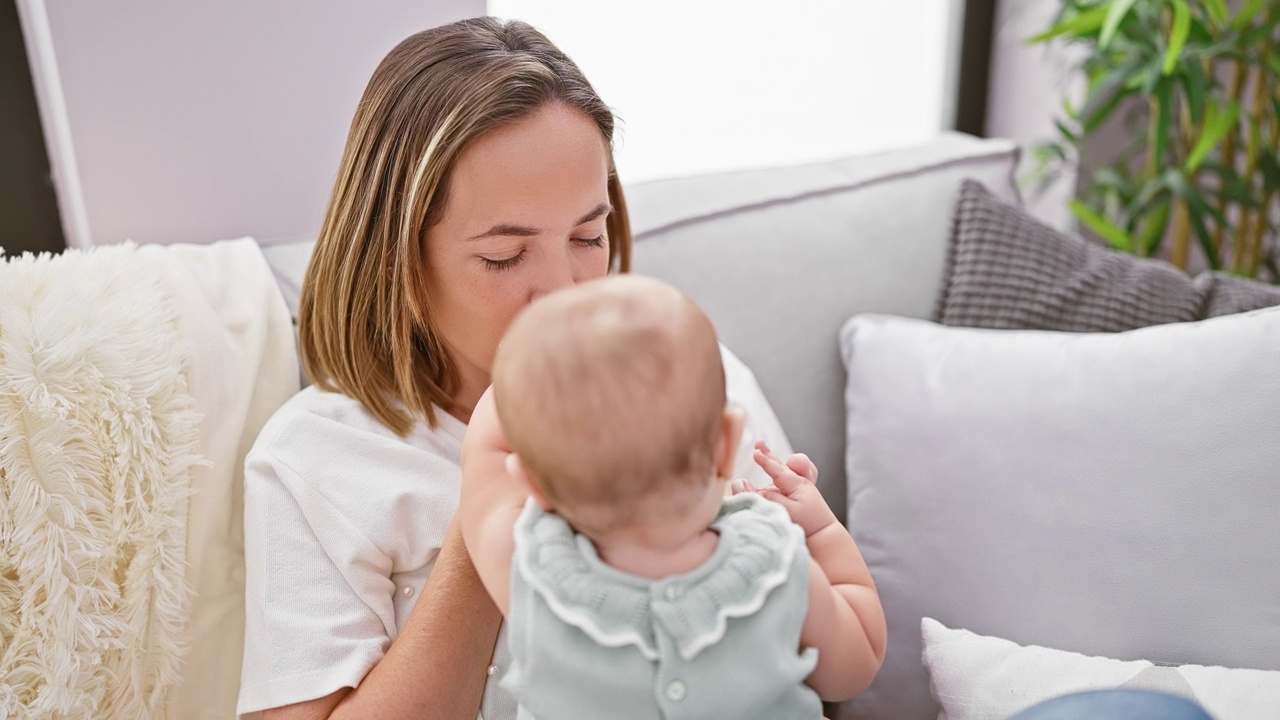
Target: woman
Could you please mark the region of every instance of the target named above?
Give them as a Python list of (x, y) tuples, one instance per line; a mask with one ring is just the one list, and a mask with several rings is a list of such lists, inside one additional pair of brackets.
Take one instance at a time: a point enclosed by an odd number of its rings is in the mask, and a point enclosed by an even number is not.
[[(478, 18), (427, 31), (404, 40), (378, 66), (356, 112), (332, 198), (302, 289), (298, 333), (304, 366), (314, 384), (281, 408), (260, 434), (246, 461), (246, 641), (239, 712), (266, 710), (269, 718), (418, 717), (514, 719), (515, 702), (492, 681), (505, 667), (505, 641), (497, 641), (500, 617), (475, 574), (453, 521), (458, 503), (460, 442), (475, 404), (489, 383), (489, 370), (499, 339), (517, 310), (544, 293), (628, 267), (631, 241), (626, 208), (611, 157), (614, 116), (571, 61), (528, 25)], [(748, 427), (736, 467), (745, 475), (755, 439), (790, 452), (789, 444), (748, 370), (726, 353), (729, 394), (747, 413)]]
[[(298, 333), (304, 366), (314, 384), (282, 407), (264, 428), (245, 463), (246, 638), (239, 711), (272, 718), (421, 718), (514, 720), (516, 704), (489, 677), (501, 674), (507, 656), (498, 613), (479, 582), (455, 525), (460, 477), (458, 457), (467, 420), (486, 387), (497, 342), (518, 309), (546, 292), (628, 268), (631, 242), (626, 207), (610, 154), (614, 117), (573, 63), (530, 26), (480, 17), (413, 35), (392, 50), (375, 71), (356, 112), (331, 201), (302, 289)], [(725, 353), (728, 393), (748, 416), (736, 471), (745, 476), (757, 438), (785, 456), (791, 448), (749, 370)], [(1092, 717), (1109, 717), (1095, 704)]]

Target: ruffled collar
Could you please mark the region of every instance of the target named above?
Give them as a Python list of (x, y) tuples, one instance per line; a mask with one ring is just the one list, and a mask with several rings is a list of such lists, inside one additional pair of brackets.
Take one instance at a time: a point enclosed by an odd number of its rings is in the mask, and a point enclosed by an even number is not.
[(671, 638), (679, 655), (687, 661), (724, 637), (728, 619), (750, 615), (761, 608), (771, 591), (785, 582), (805, 537), (780, 505), (749, 493), (726, 498), (712, 526), (720, 534), (713, 556), (692, 571), (655, 580), (624, 572), (603, 563), (589, 539), (575, 533), (563, 518), (544, 511), (531, 499), (516, 524), (515, 570), (559, 619), (576, 627), (605, 647), (635, 646), (648, 660), (658, 659), (657, 629)]

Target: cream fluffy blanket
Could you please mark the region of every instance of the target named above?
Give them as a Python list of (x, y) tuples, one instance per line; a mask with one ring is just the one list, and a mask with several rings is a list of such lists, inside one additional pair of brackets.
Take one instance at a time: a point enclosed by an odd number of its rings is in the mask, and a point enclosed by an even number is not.
[(11, 259), (0, 265), (0, 718), (164, 718), (167, 693), (180, 682), (185, 629), (193, 598), (186, 578), (187, 506), (193, 469), (203, 462), (198, 449), (200, 420), (186, 382), (192, 352), (179, 333), (178, 320), (160, 277), (133, 246), (117, 246), (50, 257)]

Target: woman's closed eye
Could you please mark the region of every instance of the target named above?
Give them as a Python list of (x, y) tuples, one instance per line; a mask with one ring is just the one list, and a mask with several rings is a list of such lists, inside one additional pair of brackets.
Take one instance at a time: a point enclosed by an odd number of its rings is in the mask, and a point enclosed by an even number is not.
[(502, 271), (511, 269), (518, 265), (525, 255), (525, 251), (523, 249), (513, 255), (503, 258), (498, 259), (481, 256), (479, 257), (487, 269), (498, 271)]
[[(521, 248), (518, 252), (505, 257), (495, 258), (481, 255), (479, 258), (488, 270), (503, 271), (513, 269), (523, 260), (526, 250)], [(571, 238), (571, 242), (575, 245), (584, 248), (600, 248), (605, 247), (607, 240), (606, 235), (602, 234), (592, 238)]]

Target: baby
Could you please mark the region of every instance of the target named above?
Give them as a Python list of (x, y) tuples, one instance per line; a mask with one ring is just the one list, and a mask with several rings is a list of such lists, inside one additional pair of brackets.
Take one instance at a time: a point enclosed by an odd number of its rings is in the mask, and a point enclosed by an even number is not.
[(703, 718), (818, 719), (822, 700), (844, 700), (865, 689), (881, 665), (885, 646), (885, 620), (870, 574), (857, 548), (813, 484), (818, 472), (803, 454), (783, 462), (760, 443), (754, 458), (774, 481), (768, 488), (725, 496), (732, 459), (742, 431), (741, 414), (727, 407), (724, 374), (716, 335), (708, 318), (684, 294), (657, 280), (621, 275), (579, 285), (533, 302), (511, 325), (494, 360), (491, 387), (474, 411), (463, 448), (460, 522), (468, 550), (486, 589), (505, 616), (513, 661), (502, 683), (518, 697), (522, 718)]

